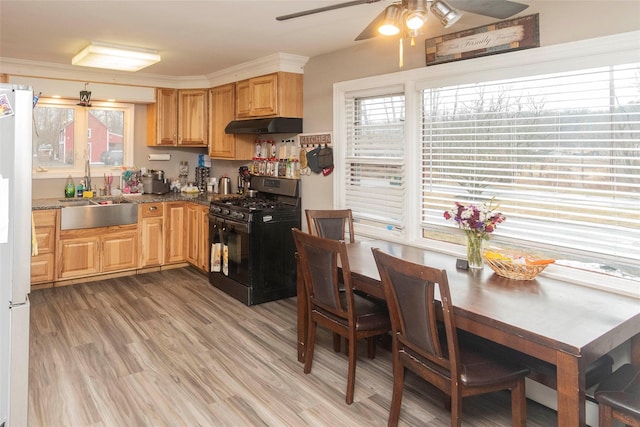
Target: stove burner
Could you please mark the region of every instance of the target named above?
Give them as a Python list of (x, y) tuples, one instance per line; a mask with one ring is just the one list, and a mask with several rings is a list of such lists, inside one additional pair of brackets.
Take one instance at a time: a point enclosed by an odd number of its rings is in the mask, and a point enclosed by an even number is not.
[(255, 198), (236, 198), (222, 199), (211, 202), (210, 211), (215, 214), (231, 215), (234, 216), (234, 212), (248, 211), (249, 212), (265, 212), (284, 211), (295, 210), (296, 206), (278, 199), (260, 197)]

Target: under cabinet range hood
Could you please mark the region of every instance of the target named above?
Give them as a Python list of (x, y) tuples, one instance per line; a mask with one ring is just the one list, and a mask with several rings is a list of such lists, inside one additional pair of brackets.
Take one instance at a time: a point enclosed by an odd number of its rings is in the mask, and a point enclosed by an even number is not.
[(230, 122), (225, 129), (225, 133), (230, 134), (295, 134), (302, 133), (302, 118), (293, 118), (277, 117), (275, 118), (252, 119), (246, 120), (238, 120)]

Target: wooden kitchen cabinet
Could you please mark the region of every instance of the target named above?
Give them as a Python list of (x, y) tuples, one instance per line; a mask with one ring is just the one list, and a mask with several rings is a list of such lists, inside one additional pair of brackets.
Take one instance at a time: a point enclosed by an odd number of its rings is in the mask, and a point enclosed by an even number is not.
[(138, 250), (137, 225), (132, 225), (94, 228), (86, 229), (61, 231), (58, 244), (57, 257), (59, 266), (58, 279), (65, 279), (88, 276), (102, 273), (134, 269), (137, 265), (137, 259), (136, 255)]
[(207, 132), (207, 119), (207, 90), (203, 89), (197, 89), (193, 90), (178, 90), (178, 137), (177, 146), (192, 146), (205, 147), (208, 145)]
[(164, 236), (164, 222), (163, 218), (164, 212), (164, 203), (147, 203), (139, 205), (138, 220), (138, 229), (140, 244), (140, 251), (138, 261), (140, 267), (159, 266), (163, 264), (165, 247)]
[(55, 245), (58, 227), (59, 209), (53, 209), (49, 210), (39, 210), (33, 211), (33, 218), (38, 250), (38, 254), (31, 257), (31, 284), (34, 285), (53, 282), (55, 278)]
[(212, 158), (218, 158), (240, 160), (250, 160), (253, 156), (254, 147), (253, 143), (255, 138), (251, 135), (226, 134), (225, 129), (228, 124), (235, 119), (235, 104), (236, 88), (233, 83), (213, 88), (209, 90), (209, 156)]
[(236, 83), (236, 119), (241, 119), (261, 117), (284, 117), (303, 118), (303, 74), (278, 72), (241, 81)]
[(206, 147), (208, 142), (207, 133), (207, 89), (189, 89), (183, 90), (164, 88), (158, 88), (156, 92), (156, 103), (147, 106), (147, 146), (173, 146)]
[(100, 255), (100, 237), (95, 234), (95, 229), (89, 229), (89, 233), (85, 230), (61, 231), (58, 247), (58, 261), (59, 267), (58, 278), (63, 279), (98, 274), (100, 270), (99, 253)]
[(101, 238), (101, 272), (111, 272), (137, 268), (138, 241), (137, 232), (137, 226), (133, 225), (127, 230), (123, 230), (119, 232), (105, 234)]
[(186, 248), (186, 204), (183, 202), (166, 202), (164, 208), (164, 227), (165, 243), (164, 264), (184, 262), (186, 258), (185, 254)]
[(209, 239), (209, 218), (208, 216), (209, 210), (207, 206), (190, 203), (187, 206), (187, 243), (186, 260), (193, 265), (207, 273), (209, 270), (209, 258), (210, 254)]

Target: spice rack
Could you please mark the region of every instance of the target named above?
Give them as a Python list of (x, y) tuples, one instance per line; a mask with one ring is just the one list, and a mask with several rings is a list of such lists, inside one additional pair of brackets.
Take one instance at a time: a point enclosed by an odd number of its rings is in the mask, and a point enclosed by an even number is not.
[(275, 140), (266, 140), (256, 139), (255, 144), (254, 156), (250, 168), (251, 175), (268, 176), (296, 179), (300, 179), (300, 171), (298, 154), (298, 150), (294, 139), (281, 140), (278, 144)]

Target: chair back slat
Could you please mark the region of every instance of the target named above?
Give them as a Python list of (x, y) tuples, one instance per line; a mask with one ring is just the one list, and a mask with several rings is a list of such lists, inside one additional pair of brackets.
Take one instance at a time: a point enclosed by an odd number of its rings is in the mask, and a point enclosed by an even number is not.
[[(351, 288), (349, 265), (344, 241), (327, 239), (305, 233), (297, 229), (293, 229), (295, 243), (302, 269), (306, 289), (311, 303), (335, 315), (346, 319), (350, 317), (349, 307), (353, 305), (353, 292)], [(340, 275), (339, 266), (343, 270)]]
[(307, 226), (310, 234), (333, 240), (347, 240), (351, 243), (355, 242), (353, 218), (351, 209), (335, 209), (333, 210), (305, 210), (307, 221)]
[[(450, 373), (454, 377), (458, 374), (456, 369), (458, 357), (457, 338), (446, 271), (407, 262), (398, 262), (397, 258), (374, 249), (374, 257), (379, 270), (388, 306), (393, 333), (404, 350), (420, 357), (426, 363), (431, 362), (447, 370), (454, 370)], [(438, 325), (438, 312), (441, 306), (444, 327)], [(435, 299), (436, 287), (441, 297), (441, 302)]]
[(392, 269), (389, 273), (390, 282), (393, 287), (394, 297), (399, 308), (399, 320), (398, 331), (400, 335), (405, 336), (407, 341), (438, 357), (442, 356), (438, 331), (431, 327), (436, 321), (436, 316), (434, 304), (434, 288), (433, 283), (425, 281), (419, 278), (409, 276)]

